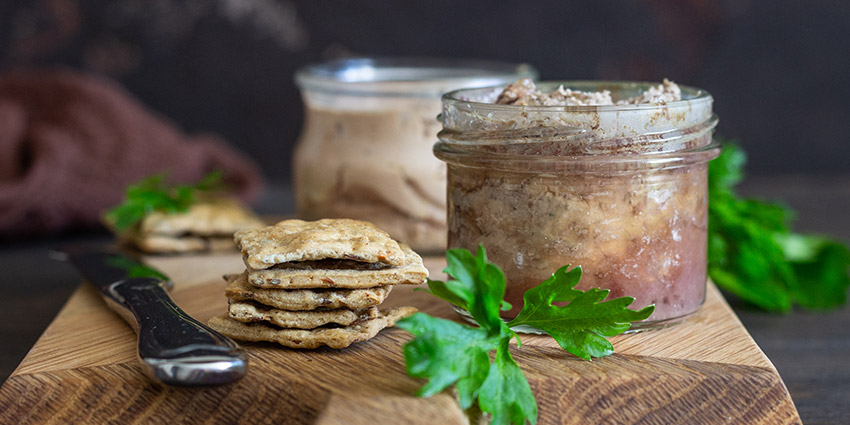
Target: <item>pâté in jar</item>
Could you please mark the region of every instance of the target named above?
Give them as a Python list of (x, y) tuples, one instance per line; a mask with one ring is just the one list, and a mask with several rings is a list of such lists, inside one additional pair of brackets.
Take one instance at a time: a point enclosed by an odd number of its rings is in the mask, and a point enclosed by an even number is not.
[(637, 327), (647, 327), (671, 323), (697, 311), (704, 301), (706, 284), (708, 162), (720, 153), (711, 136), (718, 119), (712, 113), (712, 97), (702, 89), (680, 86), (666, 80), (661, 84), (622, 82), (572, 82), (535, 84), (529, 80), (521, 80), (504, 87), (459, 90), (443, 95), (442, 129), (433, 153), (448, 164), (448, 246), (475, 250), (479, 244), (486, 248), (489, 259), (504, 269), (507, 281), (506, 299), (515, 308), (503, 314), (510, 319), (521, 309), (523, 292), (543, 281), (562, 265), (582, 266), (583, 274), (577, 289), (604, 288), (611, 290), (610, 297), (634, 296), (633, 309), (655, 304), (654, 314)]

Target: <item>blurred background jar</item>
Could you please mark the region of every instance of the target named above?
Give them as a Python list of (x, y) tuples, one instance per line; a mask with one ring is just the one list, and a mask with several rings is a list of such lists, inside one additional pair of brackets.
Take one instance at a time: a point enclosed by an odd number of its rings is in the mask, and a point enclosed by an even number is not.
[(536, 70), (527, 65), (480, 61), (432, 59), (362, 59), (341, 60), (307, 66), (297, 72), (295, 78), (305, 105), (305, 119), (293, 159), (293, 184), (298, 216), (307, 220), (344, 217), (371, 221), (397, 239), (421, 252), (432, 253), (446, 249), (446, 166), (431, 153), (441, 124), (437, 119), (441, 109), (440, 95), (453, 89), (483, 87), (508, 83), (523, 77), (536, 78)]

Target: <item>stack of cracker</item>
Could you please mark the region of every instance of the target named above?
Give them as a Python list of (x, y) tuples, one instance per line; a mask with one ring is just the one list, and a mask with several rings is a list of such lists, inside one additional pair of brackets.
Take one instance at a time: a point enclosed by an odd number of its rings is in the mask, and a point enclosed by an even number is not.
[(238, 275), (227, 276), (226, 294), (229, 304), (228, 313), (212, 318), (208, 325), (224, 334), (237, 340), (274, 342), (292, 348), (316, 348), (323, 345), (338, 349), (372, 338), (381, 330), (416, 311), (412, 306), (379, 311), (377, 307), (384, 301), (394, 285), (425, 283), (428, 273), (420, 256), (403, 244), (399, 244), (371, 223), (347, 219), (325, 219), (316, 221), (286, 220), (272, 226), (237, 232), (234, 238), (243, 255), (246, 270)]
[(184, 212), (170, 213), (159, 211), (152, 211), (127, 231), (121, 232), (115, 231), (121, 240), (147, 253), (158, 254), (198, 252), (209, 252), (234, 250), (233, 236), (235, 232), (265, 226), (264, 222), (251, 211), (236, 200), (223, 198), (213, 198), (199, 201), (191, 206)]

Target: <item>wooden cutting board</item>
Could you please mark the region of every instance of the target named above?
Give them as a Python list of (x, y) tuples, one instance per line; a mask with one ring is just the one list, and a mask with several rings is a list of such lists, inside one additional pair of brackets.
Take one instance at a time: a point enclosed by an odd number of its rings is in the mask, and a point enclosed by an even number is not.
[[(149, 383), (142, 374), (135, 355), (135, 333), (108, 308), (89, 284), (81, 285), (0, 390), (0, 424), (255, 423), (295, 424), (462, 423), (464, 417), (448, 393), (424, 400), (410, 396), (423, 382), (407, 377), (400, 348), (410, 337), (400, 329), (387, 329), (372, 340), (344, 349), (292, 350), (265, 343), (243, 343), (251, 361), (247, 377), (234, 384), (208, 388), (168, 388)], [(778, 373), (741, 324), (713, 285), (709, 285), (706, 303), (698, 313), (679, 325), (664, 329), (614, 337), (615, 355), (587, 362), (562, 351), (550, 338), (524, 334), (522, 348), (513, 348), (512, 355), (522, 367), (537, 398), (540, 424), (648, 423), (657, 424), (800, 424), (798, 413)], [(227, 309), (222, 274), (242, 271), (241, 258), (235, 254), (149, 258), (148, 262), (167, 273), (176, 283), (172, 298), (189, 314), (203, 322)], [(406, 287), (395, 288), (385, 305), (413, 305), (432, 315), (459, 319), (447, 304), (429, 295)], [(426, 259), (432, 277), (440, 278), (444, 263), (442, 259)]]

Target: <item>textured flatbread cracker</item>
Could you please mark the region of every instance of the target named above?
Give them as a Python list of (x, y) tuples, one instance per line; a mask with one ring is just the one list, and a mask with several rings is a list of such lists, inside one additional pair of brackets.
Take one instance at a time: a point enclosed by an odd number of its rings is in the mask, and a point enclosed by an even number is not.
[(247, 278), (247, 272), (242, 274), (226, 276), (227, 283), (225, 293), (227, 298), (234, 301), (242, 301), (251, 300), (274, 308), (293, 311), (310, 310), (322, 307), (330, 309), (347, 308), (355, 310), (366, 308), (377, 305), (383, 302), (391, 291), (392, 286), (384, 286), (365, 289), (318, 289), (314, 290), (300, 289), (291, 290), (259, 288), (250, 284)]
[(415, 307), (401, 307), (380, 313), (376, 318), (359, 321), (351, 325), (343, 327), (326, 327), (309, 330), (280, 328), (262, 322), (246, 323), (235, 320), (224, 314), (211, 318), (208, 323), (210, 327), (225, 335), (238, 340), (256, 342), (261, 341), (274, 342), (287, 347), (308, 349), (317, 348), (323, 345), (338, 349), (347, 347), (352, 344), (370, 339), (383, 329), (392, 326), (400, 319), (416, 312)]
[(166, 213), (155, 211), (145, 216), (139, 226), (139, 233), (143, 235), (153, 234), (178, 236), (185, 234), (190, 234), (200, 236), (209, 236), (224, 235), (232, 237), (235, 232), (264, 226), (264, 222), (253, 213), (238, 202), (231, 199), (218, 198), (199, 202), (190, 206), (186, 212), (180, 213)]
[(231, 318), (241, 322), (255, 322), (264, 321), (284, 328), (311, 329), (330, 324), (335, 324), (347, 326), (359, 321), (375, 318), (378, 314), (378, 308), (372, 307), (360, 310), (340, 309), (324, 309), (308, 311), (291, 311), (275, 309), (249, 302), (230, 302), (228, 311)]
[(202, 252), (210, 252), (233, 251), (236, 249), (231, 236), (223, 237), (205, 237), (187, 236), (177, 237), (161, 235), (157, 235), (143, 236), (135, 235), (128, 240), (142, 252), (162, 254), (169, 253)]
[(190, 206), (186, 212), (178, 213), (167, 213), (156, 211), (147, 214), (139, 224), (120, 236), (143, 251), (151, 253), (173, 253), (235, 250), (236, 246), (232, 239), (235, 232), (264, 226), (264, 222), (253, 213), (233, 199), (218, 199), (205, 200)]
[(310, 261), (330, 259), (354, 260), (369, 263), (384, 263), (396, 266), (405, 264), (405, 255), (398, 243), (386, 233), (368, 222), (349, 219), (325, 219), (314, 221), (292, 220), (283, 221), (271, 226), (237, 232), (233, 237), (242, 254), (247, 267), (257, 270), (269, 268), (276, 264), (297, 261)]
[(259, 270), (248, 269), (248, 279), (251, 284), (264, 288), (285, 288), (289, 289), (306, 288), (346, 288), (350, 289), (367, 288), (379, 286), (409, 284), (415, 285), (426, 283), (428, 276), (428, 271), (425, 267), (421, 257), (405, 244), (399, 244), (406, 256), (404, 265), (371, 270), (349, 269), (322, 269), (313, 267), (322, 267), (322, 261), (311, 263), (309, 267), (304, 267), (302, 263), (294, 263), (300, 268), (286, 268), (287, 264), (282, 264), (271, 268)]

